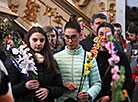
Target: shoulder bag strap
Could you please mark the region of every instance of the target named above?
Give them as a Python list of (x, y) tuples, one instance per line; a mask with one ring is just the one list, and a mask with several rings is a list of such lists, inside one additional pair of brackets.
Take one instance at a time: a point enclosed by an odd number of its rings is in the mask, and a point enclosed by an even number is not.
[[(84, 51), (84, 56), (83, 65), (82, 74), (83, 76), (84, 71), (84, 67), (86, 55), (86, 51)], [(79, 94), (80, 90), (82, 82), (82, 76), (81, 78), (79, 88), (78, 92)]]
[(103, 77), (103, 78), (102, 82), (104, 80), (111, 66), (109, 65)]

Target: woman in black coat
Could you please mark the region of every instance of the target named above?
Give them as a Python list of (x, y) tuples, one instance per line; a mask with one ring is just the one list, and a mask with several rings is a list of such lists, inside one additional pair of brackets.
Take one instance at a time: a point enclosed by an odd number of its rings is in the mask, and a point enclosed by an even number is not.
[[(107, 37), (107, 33), (109, 33), (114, 34), (114, 30), (111, 24), (107, 23), (102, 23), (102, 25), (101, 23), (97, 29), (97, 36), (100, 40), (100, 48), (98, 52), (97, 58), (96, 58), (100, 74), (102, 81), (102, 88), (100, 92), (95, 99), (96, 102), (110, 102), (112, 97), (112, 92), (111, 85), (112, 79), (111, 66), (110, 68), (108, 60), (111, 56), (105, 46), (106, 46), (106, 45), (109, 41)], [(120, 66), (124, 66), (125, 70), (125, 81), (123, 85), (123, 88), (121, 89), (126, 89), (129, 97), (130, 99), (132, 96), (132, 75), (130, 65), (127, 58), (125, 54), (121, 52), (116, 50), (116, 55), (120, 57), (120, 61), (115, 65), (118, 65), (120, 68)], [(124, 101), (122, 102), (126, 102), (128, 101), (127, 99)]]
[(53, 59), (53, 56), (49, 46), (48, 40), (46, 34), (46, 32), (40, 27), (33, 27), (29, 30), (26, 41), (31, 53), (32, 53), (35, 60), (35, 66), (37, 67), (38, 73), (38, 78), (37, 80), (33, 80), (29, 77), (28, 77), (24, 74), (23, 74), (16, 68), (15, 67), (11, 68), (8, 70), (10, 79), (12, 84), (13, 91), (13, 95), (15, 99), (15, 102), (37, 102), (41, 101), (46, 102), (54, 102), (54, 98), (55, 99), (59, 97), (63, 94), (62, 81), (60, 72), (58, 68), (57, 62)]

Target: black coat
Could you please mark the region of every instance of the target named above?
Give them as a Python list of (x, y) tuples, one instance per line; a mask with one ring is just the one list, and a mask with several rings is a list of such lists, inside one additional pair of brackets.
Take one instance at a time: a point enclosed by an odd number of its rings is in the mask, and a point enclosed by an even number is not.
[(84, 47), (82, 48), (86, 51), (90, 51), (92, 48), (94, 43), (93, 39), (96, 37), (93, 33), (92, 35), (87, 37), (87, 38), (82, 40), (81, 42), (80, 40), (80, 44)]
[(138, 86), (134, 92), (132, 99), (132, 102), (138, 102)]
[[(38, 102), (38, 100), (36, 101), (35, 93), (33, 93), (37, 90), (31, 90), (33, 91), (28, 90), (25, 86), (25, 83), (29, 80), (26, 75), (23, 74), (19, 72), (20, 71), (11, 64), (11, 67), (8, 69), (9, 77), (11, 81), (13, 91), (13, 95), (15, 99), (15, 102)], [(44, 69), (43, 65), (45, 64), (36, 64), (36, 66), (38, 69), (38, 80), (40, 84), (40, 87), (49, 89), (49, 93), (48, 97), (42, 102), (54, 102), (54, 98), (55, 99), (61, 96), (63, 93), (62, 83), (61, 74), (44, 73), (44, 72), (43, 68)]]
[[(112, 79), (111, 68), (110, 69), (106, 75), (107, 76), (103, 79), (104, 76), (107, 69), (109, 65), (108, 60), (111, 56), (108, 52), (109, 51), (99, 51), (98, 54), (97, 58), (96, 58), (100, 74), (102, 81), (102, 88), (100, 92), (96, 98), (95, 100), (99, 99), (104, 96), (109, 96), (111, 99), (111, 93), (112, 95), (111, 88), (111, 83)], [(125, 68), (125, 83), (123, 85), (123, 89), (126, 89), (130, 98), (131, 98), (132, 94), (132, 75), (130, 67), (130, 65), (126, 56), (124, 53), (118, 51), (117, 54), (117, 56), (121, 57), (120, 58), (120, 62), (117, 64), (120, 68), (120, 66), (124, 66)]]
[(7, 75), (2, 71), (0, 69), (0, 96), (3, 95), (5, 95), (8, 91), (8, 87), (9, 79)]
[[(81, 41), (80, 40), (80, 44), (84, 47), (82, 48), (86, 51), (89, 51), (90, 52), (93, 46), (94, 42), (93, 40), (96, 36), (93, 34), (90, 36), (89, 36), (85, 39)], [(120, 44), (115, 41), (113, 41), (115, 48), (115, 50), (117, 50), (123, 53), (124, 53), (120, 45), (118, 45)]]

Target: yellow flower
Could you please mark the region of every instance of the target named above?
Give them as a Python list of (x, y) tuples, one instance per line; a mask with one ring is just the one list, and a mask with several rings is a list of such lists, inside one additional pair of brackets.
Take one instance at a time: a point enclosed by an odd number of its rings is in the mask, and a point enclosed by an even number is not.
[(88, 66), (91, 67), (93, 64), (91, 60), (89, 64), (88, 62)]
[(87, 69), (89, 68), (87, 62), (85, 65), (84, 63), (84, 68)]
[(124, 96), (127, 97), (127, 92), (125, 88), (123, 91)]
[(92, 57), (92, 54), (90, 53), (89, 52), (88, 57), (91, 61)]
[(125, 82), (125, 75), (123, 75), (123, 82)]
[(86, 75), (90, 73), (90, 71), (88, 70), (84, 70), (84, 72)]
[[(96, 57), (97, 57), (97, 53), (93, 56)], [(97, 50), (97, 52), (98, 52), (98, 51)]]
[(125, 88), (122, 92), (121, 97), (127, 97), (127, 92)]
[(100, 38), (96, 37), (92, 40), (94, 41), (98, 41), (98, 39)]

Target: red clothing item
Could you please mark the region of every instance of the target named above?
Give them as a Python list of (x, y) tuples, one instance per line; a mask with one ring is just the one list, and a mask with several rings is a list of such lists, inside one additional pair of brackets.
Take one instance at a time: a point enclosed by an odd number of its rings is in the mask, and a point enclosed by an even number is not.
[(135, 79), (138, 75), (138, 61), (135, 69), (132, 75), (132, 80), (135, 86), (135, 87), (134, 89), (134, 91), (137, 86), (138, 85), (135, 85)]

